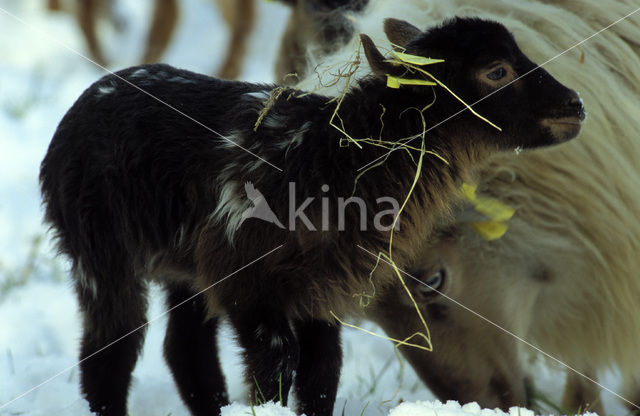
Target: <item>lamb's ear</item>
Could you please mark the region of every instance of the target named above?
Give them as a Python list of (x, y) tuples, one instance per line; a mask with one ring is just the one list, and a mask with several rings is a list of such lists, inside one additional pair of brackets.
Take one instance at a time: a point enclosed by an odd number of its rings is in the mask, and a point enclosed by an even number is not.
[(393, 44), (395, 49), (405, 48), (411, 41), (420, 35), (422, 31), (413, 25), (403, 20), (392, 18), (388, 18), (384, 20), (384, 31), (389, 41)]
[(365, 34), (360, 34), (360, 38), (362, 43), (367, 60), (374, 74), (379, 75), (388, 75), (397, 76), (403, 73), (404, 69), (398, 66), (395, 66), (391, 63), (386, 61), (385, 57), (381, 54), (370, 37)]

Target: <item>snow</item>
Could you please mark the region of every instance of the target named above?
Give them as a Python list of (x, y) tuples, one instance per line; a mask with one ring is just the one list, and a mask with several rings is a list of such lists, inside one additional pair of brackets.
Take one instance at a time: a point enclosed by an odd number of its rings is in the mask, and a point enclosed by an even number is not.
[[(431, 402), (420, 401), (403, 403), (394, 408), (389, 412), (389, 416), (534, 416), (535, 414), (532, 410), (514, 407), (510, 409), (509, 414), (499, 410), (482, 409), (477, 403), (471, 403), (462, 405), (455, 401), (448, 401), (445, 405), (437, 400)], [(222, 409), (221, 416), (243, 416), (254, 412), (258, 416), (296, 416), (292, 411), (275, 403), (270, 402), (263, 405), (252, 408), (242, 404), (234, 403)], [(343, 413), (346, 415), (361, 413), (357, 411), (353, 413)], [(585, 413), (584, 416), (596, 415), (592, 413)]]
[[(461, 405), (457, 402), (453, 401), (448, 401), (445, 405), (437, 400), (433, 402), (425, 402), (421, 401), (413, 403), (404, 403), (391, 410), (389, 416), (508, 416), (535, 416), (533, 411), (516, 407), (512, 407), (508, 413), (498, 410), (483, 409), (475, 403)], [(595, 414), (587, 412), (585, 416)]]
[[(390, 410), (389, 416), (535, 416), (534, 412), (530, 410), (517, 407), (512, 407), (507, 414), (500, 410), (483, 409), (476, 403), (470, 403), (463, 405), (455, 401), (449, 401), (444, 404), (437, 400), (430, 401), (405, 402)], [(232, 404), (223, 408), (221, 416), (242, 416), (250, 414), (254, 412), (256, 416), (294, 416), (295, 414), (288, 409), (276, 404), (270, 402), (260, 406), (252, 408), (248, 406), (237, 403)], [(583, 416), (595, 416), (595, 413), (586, 412)], [(345, 413), (345, 415), (354, 414), (359, 414), (359, 412), (351, 413)]]
[[(80, 321), (72, 288), (67, 277), (68, 263), (57, 256), (43, 224), (38, 184), (39, 165), (59, 120), (84, 89), (105, 73), (73, 51), (85, 51), (75, 22), (69, 14), (49, 14), (43, 9), (43, 0), (0, 0), (0, 168), (0, 415), (89, 415), (88, 406), (79, 393), (76, 362), (80, 329)], [(499, 411), (483, 410), (473, 404), (429, 402), (435, 398), (422, 384), (409, 365), (399, 365), (391, 343), (345, 328), (343, 335), (345, 361), (334, 414), (375, 416), (389, 414), (395, 416), (432, 415), (505, 415)], [(144, 350), (136, 368), (129, 398), (129, 412), (133, 415), (187, 415), (162, 356), (165, 320), (162, 293), (158, 287), (152, 287), (149, 317), (152, 321), (149, 326)], [(168, 63), (199, 72), (212, 73), (222, 58), (228, 35), (220, 17), (209, 1), (182, 0), (183, 11), (179, 28), (165, 57)], [(276, 3), (259, 2), (259, 23), (254, 33), (243, 75), (244, 80), (272, 81), (273, 60), (288, 11)], [(119, 33), (101, 24), (102, 36), (110, 41), (106, 51), (114, 69), (135, 64), (142, 52), (150, 1), (120, 0), (118, 10), (127, 20), (127, 31)], [(228, 327), (224, 327), (220, 339), (221, 356), (231, 399), (236, 402), (223, 409), (223, 416), (249, 415), (280, 416), (295, 414), (290, 410), (272, 402), (253, 408), (245, 406), (246, 388), (242, 382), (242, 367), (238, 348)], [(550, 396), (557, 400), (562, 379), (556, 372), (548, 376)], [(514, 409), (509, 414), (526, 416), (534, 414), (524, 409)], [(362, 323), (367, 330), (382, 332), (372, 324)], [(25, 21), (20, 22), (6, 11)]]
[[(287, 408), (282, 406), (278, 403), (269, 402), (254, 408), (255, 414), (258, 416), (296, 416), (294, 412)], [(251, 408), (245, 405), (234, 402), (228, 406), (227, 406), (222, 409), (221, 416), (232, 416), (247, 415), (247, 410), (251, 410)], [(252, 414), (250, 411), (248, 414)]]

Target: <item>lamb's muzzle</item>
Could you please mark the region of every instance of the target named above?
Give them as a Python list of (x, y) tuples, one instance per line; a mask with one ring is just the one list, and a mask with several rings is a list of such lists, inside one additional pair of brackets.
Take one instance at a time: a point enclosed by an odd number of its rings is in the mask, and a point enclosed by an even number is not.
[(565, 107), (558, 110), (557, 114), (551, 117), (541, 120), (541, 125), (550, 130), (552, 135), (557, 138), (558, 142), (567, 141), (577, 136), (581, 132), (582, 123), (586, 118), (586, 114), (583, 103), (576, 91), (571, 90)]

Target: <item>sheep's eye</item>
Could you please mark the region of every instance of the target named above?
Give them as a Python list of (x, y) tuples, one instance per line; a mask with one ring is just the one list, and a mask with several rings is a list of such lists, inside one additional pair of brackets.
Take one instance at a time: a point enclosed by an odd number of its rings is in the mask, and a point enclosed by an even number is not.
[(506, 76), (507, 72), (503, 67), (500, 67), (487, 74), (486, 77), (494, 81), (500, 80)]
[(445, 276), (445, 271), (441, 269), (427, 277), (419, 287), (419, 291), (424, 295), (429, 295), (434, 294), (436, 290), (440, 290), (444, 282)]

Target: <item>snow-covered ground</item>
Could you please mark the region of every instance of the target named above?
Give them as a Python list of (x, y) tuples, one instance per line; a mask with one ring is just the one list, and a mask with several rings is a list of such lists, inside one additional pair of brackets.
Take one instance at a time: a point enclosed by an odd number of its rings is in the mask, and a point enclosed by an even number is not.
[[(81, 92), (105, 73), (73, 51), (86, 51), (77, 26), (69, 14), (50, 14), (43, 8), (45, 0), (0, 0), (0, 171), (0, 415), (86, 415), (91, 414), (79, 393), (76, 363), (80, 326), (74, 295), (66, 275), (67, 264), (56, 256), (43, 224), (37, 177), (41, 160), (58, 122)], [(417, 401), (434, 400), (434, 396), (423, 386), (409, 365), (399, 365), (391, 343), (350, 329), (344, 329), (345, 363), (336, 405), (336, 415), (383, 415), (400, 402), (406, 402), (390, 411), (392, 416), (431, 415), (491, 415), (504, 413), (478, 409), (477, 405), (443, 404)], [(161, 352), (165, 321), (160, 289), (152, 288), (149, 318), (159, 317), (151, 322), (143, 355), (136, 369), (129, 399), (131, 415), (188, 415), (179, 398)], [(210, 0), (182, 0), (182, 22), (164, 59), (170, 64), (205, 73), (213, 72), (224, 54), (227, 35), (224, 24)], [(273, 62), (288, 10), (275, 3), (259, 2), (259, 23), (251, 44), (243, 78), (258, 81), (272, 81)], [(121, 0), (118, 11), (128, 20), (125, 32), (117, 33), (107, 25), (101, 26), (102, 36), (109, 41), (106, 50), (114, 69), (134, 65), (141, 54), (151, 1)], [(246, 392), (240, 376), (242, 371), (237, 349), (230, 329), (226, 328), (219, 341), (231, 399), (242, 403)], [(543, 368), (538, 375), (551, 400), (558, 401), (562, 377)], [(290, 411), (272, 403), (255, 410), (258, 415), (293, 415)], [(252, 414), (247, 406), (235, 404), (222, 411), (225, 416)], [(605, 406), (618, 415), (625, 412), (605, 394)], [(523, 409), (514, 409), (511, 414), (528, 415), (533, 413)], [(381, 332), (372, 325), (364, 323), (366, 328)]]

